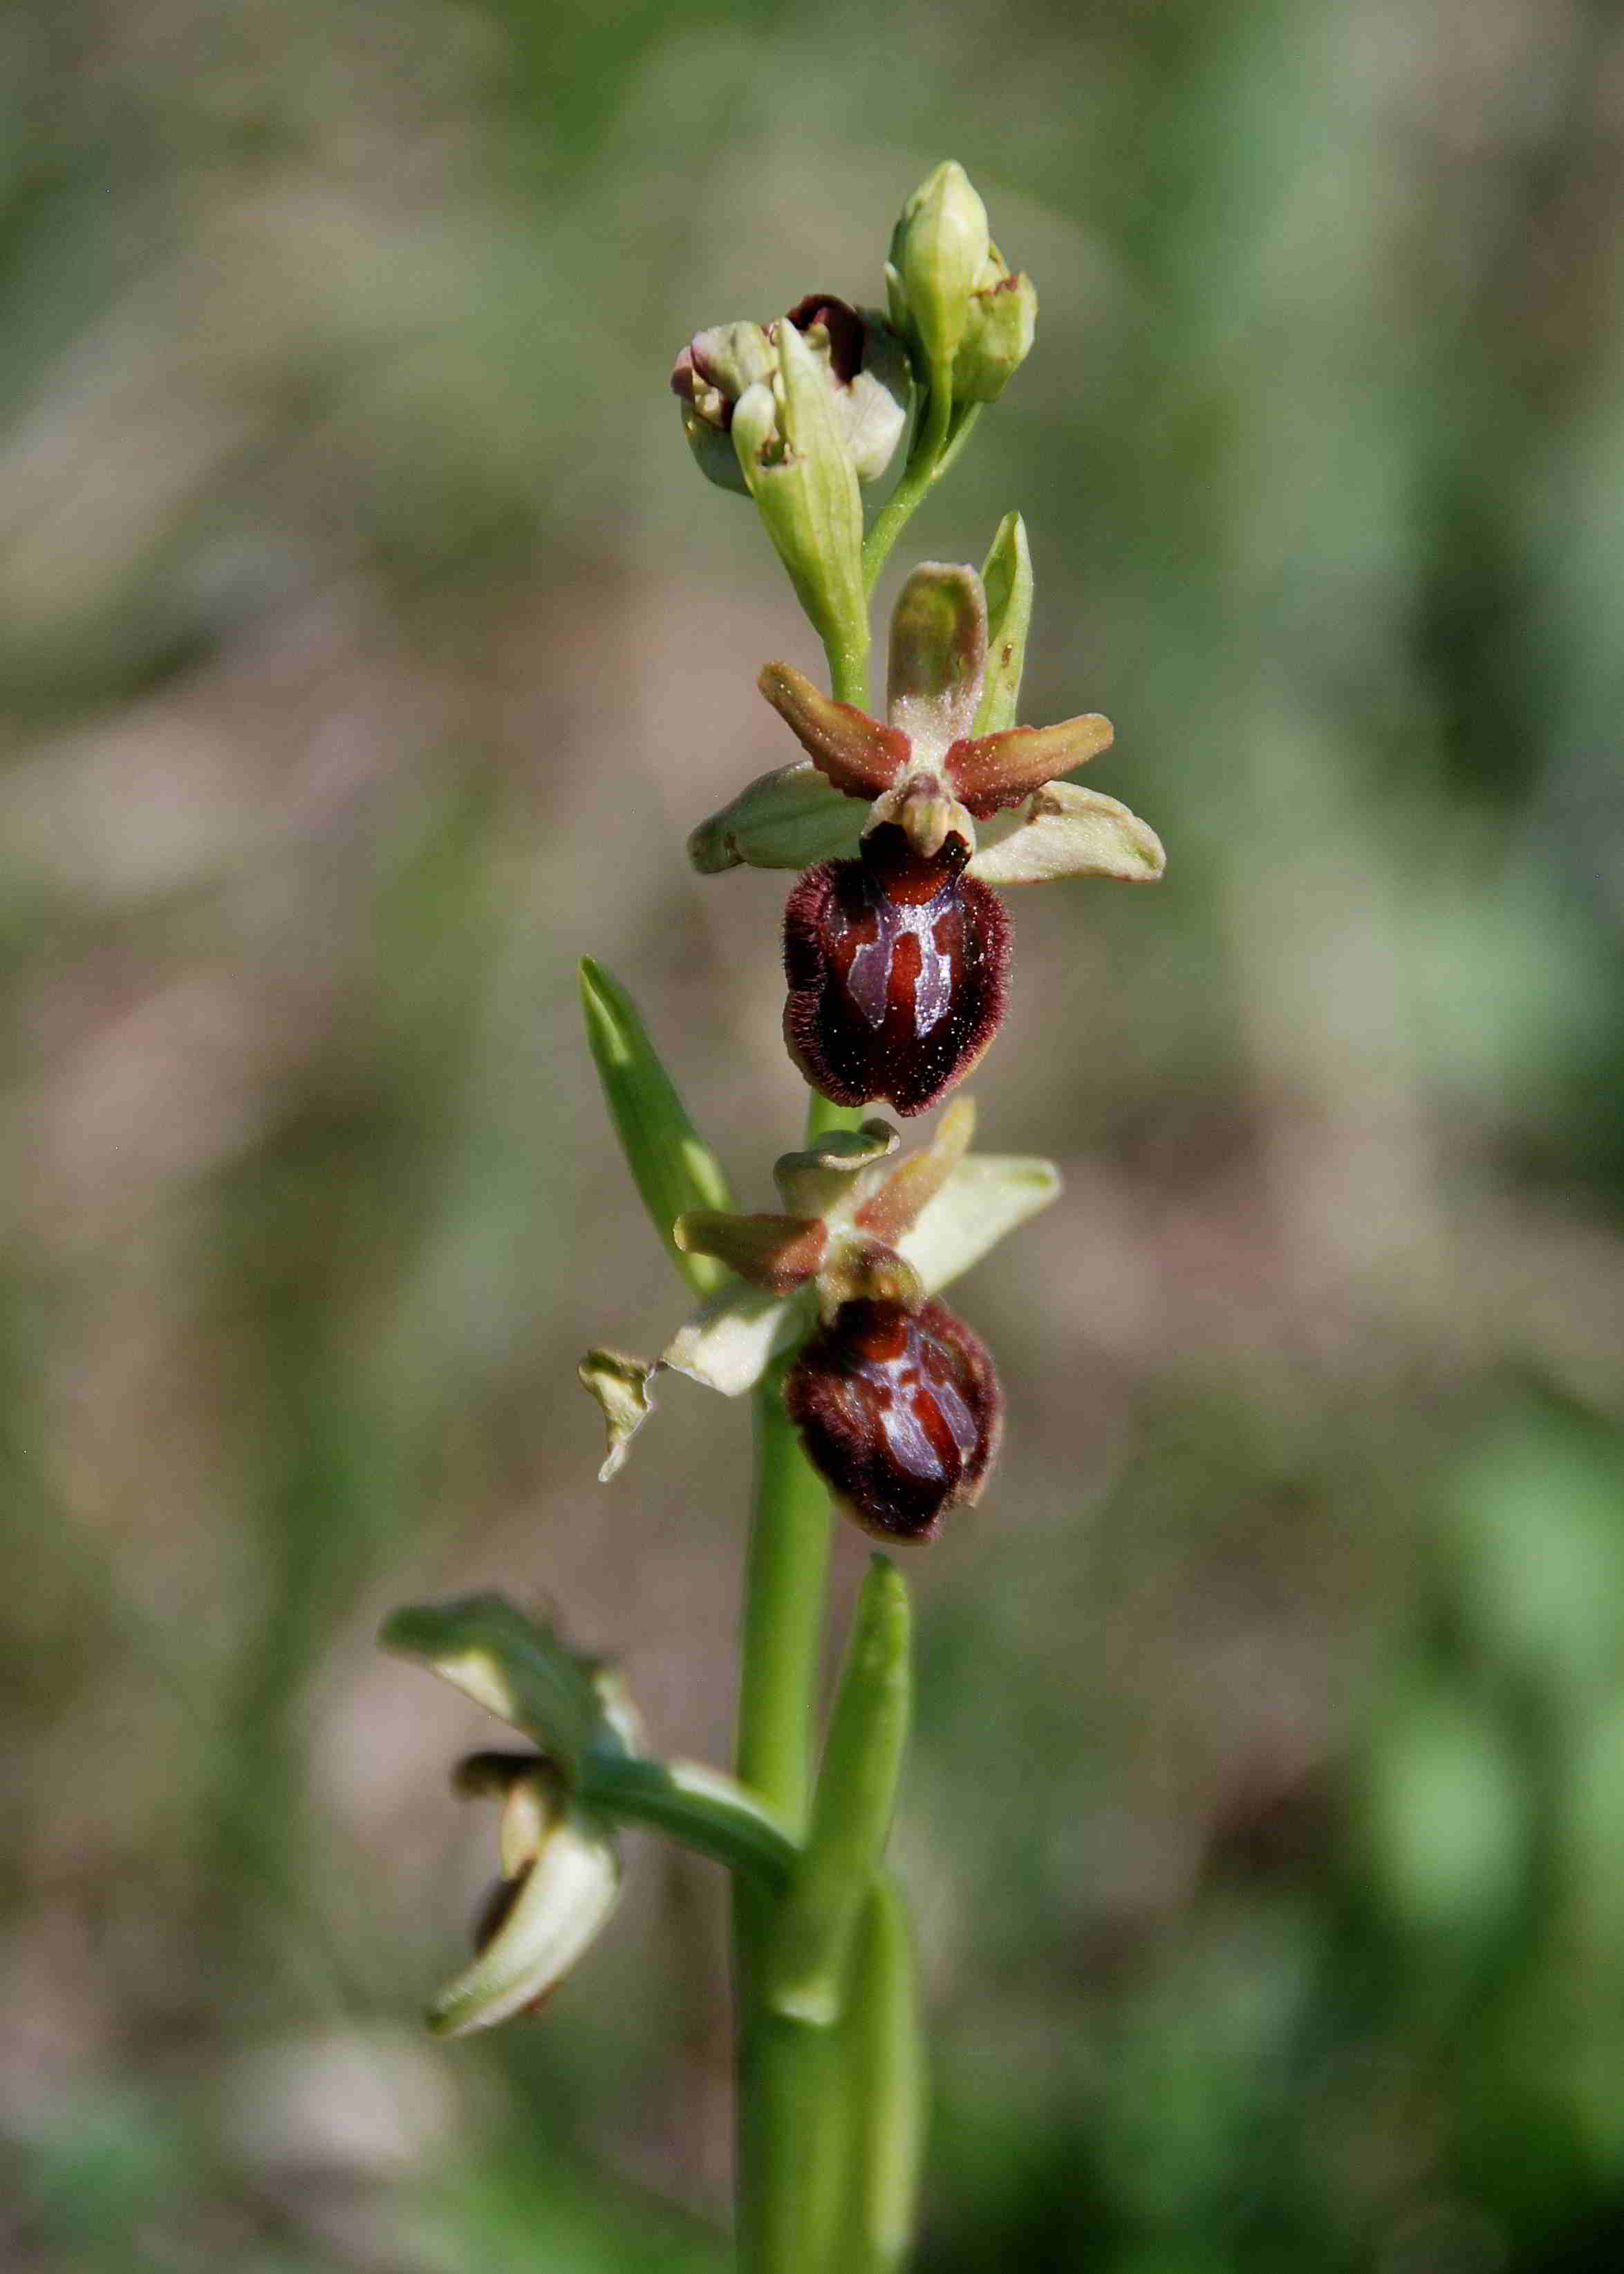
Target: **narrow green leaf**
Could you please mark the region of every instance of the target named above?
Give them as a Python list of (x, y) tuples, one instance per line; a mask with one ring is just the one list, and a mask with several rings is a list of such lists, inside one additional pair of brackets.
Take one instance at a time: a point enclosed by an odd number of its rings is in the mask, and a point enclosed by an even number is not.
[(1016, 724), (1026, 643), (1034, 600), (1034, 577), (1029, 546), (1022, 516), (1012, 511), (1001, 523), (981, 571), (988, 607), (988, 656), (986, 674), (974, 730), (977, 736), (1007, 730)]
[(701, 1297), (716, 1293), (727, 1279), (725, 1268), (713, 1258), (679, 1251), (673, 1234), (676, 1219), (689, 1209), (731, 1206), (727, 1179), (716, 1156), (696, 1132), (628, 994), (607, 971), (590, 959), (582, 959), (581, 990), (588, 1038), (617, 1134), (643, 1204), (678, 1269)]
[(805, 1849), (777, 1922), (768, 1955), (766, 1997), (774, 2011), (803, 2022), (826, 2026), (839, 2018), (856, 1931), (883, 1855), (906, 1738), (911, 1701), (911, 1615), (906, 1582), (888, 1558), (874, 1557), (857, 1606), (812, 1808)]
[(875, 1881), (861, 1922), (850, 1990), (839, 2034), (843, 2092), (861, 2115), (852, 2135), (836, 2262), (844, 2274), (893, 2274), (906, 2263), (913, 2234), (929, 2103), (912, 1941), (905, 1903), (892, 1879), (883, 1873)]

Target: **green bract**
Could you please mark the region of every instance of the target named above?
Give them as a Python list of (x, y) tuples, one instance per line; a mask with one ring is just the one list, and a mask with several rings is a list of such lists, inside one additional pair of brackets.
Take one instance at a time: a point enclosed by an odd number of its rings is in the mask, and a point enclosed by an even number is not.
[(601, 965), (583, 958), (579, 978), (588, 1038), (617, 1135), (649, 1215), (678, 1268), (701, 1295), (714, 1291), (725, 1276), (705, 1259), (687, 1254), (675, 1244), (673, 1227), (678, 1217), (694, 1207), (727, 1205), (727, 1179), (715, 1156), (696, 1133), (629, 995)]
[(855, 1613), (812, 1808), (806, 1841), (778, 1919), (769, 1956), (766, 1996), (775, 2010), (798, 2020), (827, 2026), (840, 2016), (856, 1931), (872, 1884), (883, 1861), (907, 1736), (911, 1692), (911, 1617), (906, 1586), (893, 1563), (878, 1555), (872, 1561)]
[(979, 735), (1005, 730), (1015, 726), (1034, 599), (1034, 579), (1030, 551), (1024, 522), (1019, 513), (1011, 512), (1002, 521), (981, 570), (987, 615), (987, 664), (974, 731)]
[(1011, 271), (993, 246), (970, 296), (963, 334), (954, 359), (952, 382), (955, 401), (987, 403), (995, 400), (1031, 350), (1034, 342), (1038, 297), (1029, 277)]
[(853, 657), (866, 654), (868, 638), (861, 560), (863, 525), (856, 470), (830, 396), (826, 367), (792, 322), (784, 318), (773, 327), (779, 368), (772, 381), (757, 381), (744, 391), (733, 415), (732, 439), (741, 470), (806, 613), (829, 650)]

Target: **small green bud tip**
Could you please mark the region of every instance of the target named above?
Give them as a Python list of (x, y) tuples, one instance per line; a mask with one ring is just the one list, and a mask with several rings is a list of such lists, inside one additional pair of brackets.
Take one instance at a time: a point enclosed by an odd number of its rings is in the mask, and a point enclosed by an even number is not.
[(936, 169), (906, 201), (892, 238), (887, 276), (892, 322), (911, 343), (934, 388), (944, 389), (961, 405), (994, 401), (1033, 346), (1037, 302), (1031, 279), (1011, 271), (990, 238), (986, 207), (960, 165), (950, 160)]
[(949, 378), (968, 317), (969, 297), (989, 258), (990, 241), (986, 207), (960, 165), (949, 160), (934, 169), (906, 201), (892, 238), (888, 278), (892, 291), (892, 320), (916, 343), (936, 385)]

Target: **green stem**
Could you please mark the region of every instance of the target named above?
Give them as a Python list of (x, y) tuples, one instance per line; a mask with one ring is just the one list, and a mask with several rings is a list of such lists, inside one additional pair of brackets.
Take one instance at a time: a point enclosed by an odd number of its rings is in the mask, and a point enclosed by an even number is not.
[(756, 1394), (756, 1450), (754, 1521), (748, 1550), (742, 1630), (737, 1765), (739, 1775), (798, 1836), (803, 1825), (811, 1778), (812, 1711), (821, 1654), (831, 1534), (828, 1494), (806, 1458), (783, 1404), (783, 1382), (793, 1354), (775, 1363)]
[[(765, 1953), (777, 1899), (736, 1874), (733, 1880), (735, 1994), (737, 2002), (737, 2149), (738, 2259), (741, 2274), (816, 2274), (824, 2266), (843, 2194), (845, 2143), (839, 2050), (833, 2033), (771, 2014), (762, 1995)], [(812, 1781), (814, 1709), (822, 1653), (831, 1525), (827, 1493), (806, 1458), (783, 1405), (782, 1382), (794, 1355), (790, 1352), (771, 1368), (756, 1393), (754, 1506), (742, 1613), (737, 1773), (798, 1840), (804, 1827)], [(861, 1114), (835, 1105), (809, 1090), (806, 1129), (808, 1144), (834, 1128), (855, 1126)], [(831, 654), (833, 691), (849, 700)]]
[(861, 647), (854, 639), (846, 642), (836, 636), (825, 635), (823, 643), (831, 681), (831, 690), (836, 699), (866, 711), (868, 700), (868, 626), (865, 621)]
[(863, 543), (864, 590), (870, 594), (896, 539), (944, 465), (944, 453), (948, 442), (952, 408), (950, 394), (932, 387), (914, 434), (904, 471), (890, 499), (879, 512)]

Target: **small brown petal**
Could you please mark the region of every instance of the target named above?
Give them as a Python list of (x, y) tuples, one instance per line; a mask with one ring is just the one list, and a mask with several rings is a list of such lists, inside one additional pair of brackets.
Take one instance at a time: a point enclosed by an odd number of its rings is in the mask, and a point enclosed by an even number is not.
[(1045, 727), (1018, 727), (992, 734), (958, 741), (947, 750), (943, 768), (967, 809), (979, 820), (1017, 803), (1035, 788), (1095, 757), (1109, 747), (1115, 736), (1111, 721), (1098, 714), (1086, 714)]
[(1002, 1427), (1002, 1399), (993, 1360), (977, 1337), (948, 1307), (933, 1300), (913, 1314), (899, 1304), (861, 1299), (843, 1305), (831, 1322), (809, 1337), (786, 1384), (786, 1404), (810, 1458), (842, 1506), (863, 1528), (882, 1537), (914, 1541), (934, 1537), (947, 1507), (977, 1497), (996, 1452)]
[(906, 734), (880, 723), (855, 707), (832, 699), (794, 667), (780, 662), (763, 666), (757, 681), (761, 692), (788, 724), (820, 772), (845, 794), (872, 800), (898, 779), (909, 762), (912, 749)]
[(914, 855), (900, 826), (886, 823), (868, 831), (858, 859), (827, 862), (808, 871), (792, 894), (786, 911), (785, 961), (788, 988), (784, 1028), (789, 1052), (809, 1082), (837, 1103), (852, 1106), (883, 1098), (906, 1117), (926, 1110), (970, 1070), (991, 1040), (1004, 1012), (1009, 954), (1009, 922), (996, 893), (963, 872), (969, 848), (952, 835), (930, 859)]
[(676, 1244), (682, 1252), (715, 1256), (748, 1282), (779, 1295), (789, 1294), (814, 1276), (822, 1261), (827, 1243), (827, 1231), (821, 1220), (778, 1214), (741, 1215), (704, 1209), (688, 1212), (678, 1219), (673, 1231)]

